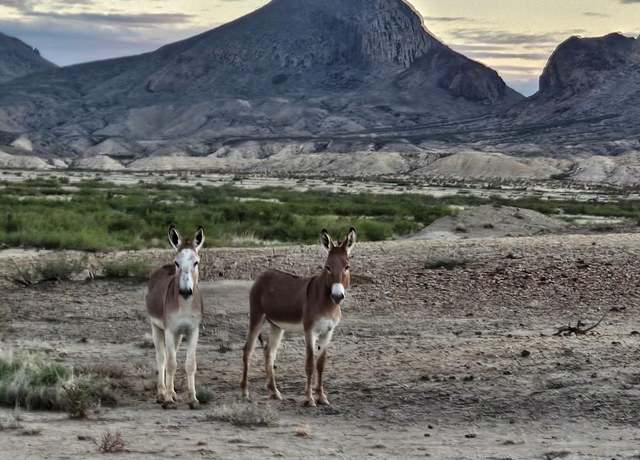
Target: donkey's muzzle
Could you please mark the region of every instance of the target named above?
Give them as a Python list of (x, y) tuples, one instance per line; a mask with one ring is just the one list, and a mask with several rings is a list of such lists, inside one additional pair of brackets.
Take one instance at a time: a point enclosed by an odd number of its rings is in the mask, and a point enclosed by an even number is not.
[(334, 295), (332, 294), (331, 296), (332, 300), (335, 304), (339, 304), (345, 299), (345, 295), (343, 294)]
[(340, 283), (336, 283), (332, 285), (330, 297), (335, 304), (339, 304), (345, 299), (346, 293), (344, 286)]
[(180, 289), (179, 292), (182, 297), (186, 299), (187, 298), (191, 297), (193, 294), (193, 290), (191, 289)]

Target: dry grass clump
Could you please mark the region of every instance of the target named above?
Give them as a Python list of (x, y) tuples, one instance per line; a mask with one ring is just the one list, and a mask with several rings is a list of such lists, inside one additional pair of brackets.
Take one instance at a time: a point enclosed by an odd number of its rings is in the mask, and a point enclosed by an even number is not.
[(109, 279), (125, 279), (144, 280), (148, 278), (152, 268), (150, 261), (140, 259), (122, 260), (114, 260), (105, 262), (103, 265), (102, 277)]
[(441, 269), (452, 270), (458, 267), (464, 267), (468, 264), (468, 260), (461, 258), (448, 257), (439, 258), (425, 262), (424, 268), (430, 270), (437, 269)]
[(86, 260), (72, 260), (61, 257), (36, 262), (23, 266), (16, 263), (12, 263), (12, 271), (10, 278), (17, 283), (26, 286), (31, 286), (41, 282), (52, 281), (68, 281), (75, 275), (82, 272), (86, 267)]
[(18, 430), (23, 428), (21, 416), (19, 410), (16, 408), (12, 414), (4, 415), (0, 418), (0, 432), (5, 431), (14, 430)]
[(99, 451), (103, 453), (114, 453), (123, 452), (125, 449), (125, 444), (120, 432), (113, 433), (109, 431), (105, 431), (100, 438), (96, 443)]
[(276, 412), (268, 405), (264, 406), (260, 406), (254, 403), (235, 403), (227, 405), (223, 405), (215, 409), (205, 417), (209, 421), (224, 421), (240, 427), (271, 427), (279, 425), (279, 418)]
[(36, 436), (41, 434), (42, 430), (38, 428), (28, 427), (24, 426), (20, 410), (16, 407), (13, 413), (1, 416), (0, 419), (0, 432), (7, 431), (13, 431), (22, 436)]
[(107, 381), (92, 375), (75, 375), (70, 368), (62, 364), (50, 361), (37, 354), (24, 353), (0, 355), (0, 405), (12, 407), (21, 407), (31, 410), (67, 411), (71, 417), (78, 418), (86, 417), (88, 411), (103, 404), (108, 405), (114, 405), (117, 401), (110, 389)]

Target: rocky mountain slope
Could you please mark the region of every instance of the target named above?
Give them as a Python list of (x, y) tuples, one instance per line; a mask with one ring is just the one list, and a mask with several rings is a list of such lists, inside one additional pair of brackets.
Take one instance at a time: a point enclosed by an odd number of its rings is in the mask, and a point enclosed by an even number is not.
[(560, 44), (549, 60), (540, 80), (540, 92), (526, 100), (508, 87), (496, 72), (451, 50), (430, 33), (415, 10), (404, 0), (273, 0), (264, 7), (229, 24), (147, 54), (74, 66), (22, 77), (0, 85), (0, 145), (10, 145), (4, 164), (19, 163), (20, 153), (65, 158), (72, 167), (157, 170), (210, 169), (238, 172), (317, 174), (366, 177), (384, 175), (435, 178), (563, 179), (632, 185), (640, 183), (640, 40), (614, 33), (600, 38), (571, 38)]
[(22, 76), (55, 68), (56, 66), (42, 57), (38, 51), (21, 41), (13, 37), (0, 33), (0, 84)]
[(546, 106), (553, 109), (555, 115), (562, 117), (583, 114), (617, 114), (623, 109), (621, 102), (632, 102), (628, 98), (636, 96), (640, 88), (640, 40), (614, 33), (600, 38), (585, 38), (571, 37), (559, 46), (550, 58), (540, 78), (540, 91), (528, 101), (528, 111)]
[(522, 96), (508, 88), (496, 72), (451, 50), (429, 33), (418, 14), (404, 0), (274, 0), (256, 12), (208, 32), (143, 55), (64, 68), (14, 81), (0, 88), (0, 132), (29, 133), (37, 151), (82, 155), (108, 138), (120, 144), (136, 141), (123, 155), (142, 156), (170, 150), (202, 155), (211, 153), (224, 142), (235, 138), (332, 135), (399, 125), (412, 125), (482, 115), (522, 100)]

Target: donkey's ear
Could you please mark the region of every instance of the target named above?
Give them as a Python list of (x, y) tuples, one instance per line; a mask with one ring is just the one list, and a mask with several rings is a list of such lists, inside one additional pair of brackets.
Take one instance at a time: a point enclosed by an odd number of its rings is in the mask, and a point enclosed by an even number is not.
[(204, 243), (205, 239), (204, 231), (204, 227), (200, 226), (196, 232), (195, 235), (194, 239), (195, 249), (197, 253), (202, 247)]
[(181, 245), (181, 239), (179, 234), (176, 229), (175, 225), (171, 225), (169, 228), (168, 235), (168, 239), (171, 245), (175, 251), (179, 251), (178, 250)]
[(322, 229), (320, 237), (322, 246), (326, 251), (330, 251), (334, 246), (333, 242), (331, 238), (331, 237), (326, 229)]
[(343, 244), (343, 247), (347, 250), (347, 254), (350, 255), (355, 245), (357, 237), (357, 233), (355, 228), (351, 227)]

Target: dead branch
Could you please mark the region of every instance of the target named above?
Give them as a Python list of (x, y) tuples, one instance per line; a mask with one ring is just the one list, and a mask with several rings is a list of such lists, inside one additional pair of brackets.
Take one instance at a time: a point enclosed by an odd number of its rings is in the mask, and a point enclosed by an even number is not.
[(581, 321), (577, 322), (576, 326), (571, 326), (571, 325), (560, 327), (557, 332), (552, 335), (556, 336), (560, 336), (581, 335), (585, 335), (599, 326), (608, 314), (612, 309), (608, 309), (610, 310), (606, 310), (599, 320), (594, 324), (592, 326), (586, 327), (585, 323)]

